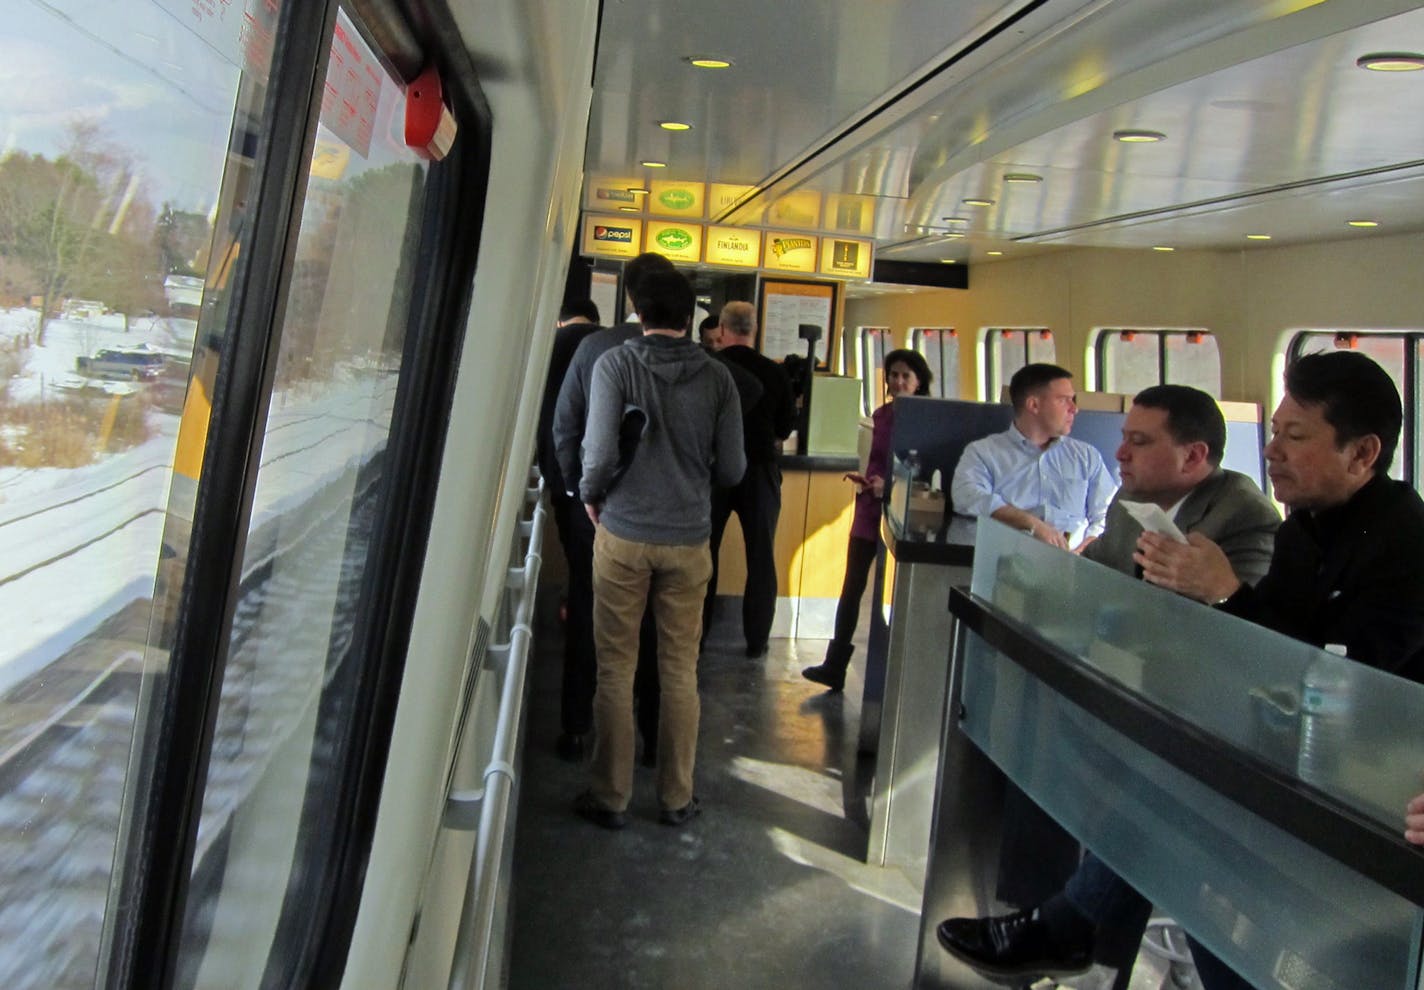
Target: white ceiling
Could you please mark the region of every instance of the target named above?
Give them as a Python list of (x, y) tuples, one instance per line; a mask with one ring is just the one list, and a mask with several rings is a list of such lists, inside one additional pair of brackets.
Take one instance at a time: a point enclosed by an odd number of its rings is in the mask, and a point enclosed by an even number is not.
[[(1270, 234), (1275, 244), (1373, 235), (1347, 226), (1348, 219), (1378, 219), (1377, 233), (1424, 229), (1424, 72), (1378, 73), (1356, 68), (1356, 57), (1374, 51), (1424, 51), (1424, 0), (1030, 0), (1008, 3), (985, 0), (658, 0), (605, 0), (585, 167), (590, 175), (624, 175), (749, 184), (764, 190), (754, 208), (796, 188), (877, 196), (875, 235), (879, 256), (898, 260), (982, 262), (1065, 246), (1224, 248), (1255, 246), (1246, 234)], [(1111, 139), (1118, 128), (1148, 128), (1168, 135), (1161, 143), (1129, 145)], [(732, 69), (693, 69), (683, 58), (699, 53), (731, 58)], [(671, 134), (656, 126), (660, 119), (686, 120), (694, 130)], [(1041, 175), (1038, 184), (1004, 184), (1010, 171)], [(655, 176), (637, 163), (650, 157), (670, 163)], [(964, 206), (966, 196), (994, 199), (989, 208)]]

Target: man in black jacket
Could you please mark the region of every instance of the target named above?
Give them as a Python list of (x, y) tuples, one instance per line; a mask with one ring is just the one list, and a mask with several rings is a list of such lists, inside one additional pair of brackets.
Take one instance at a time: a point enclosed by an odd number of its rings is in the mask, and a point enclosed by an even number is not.
[[(730, 513), (737, 512), (745, 544), (746, 578), (742, 601), (743, 627), (747, 657), (760, 657), (766, 650), (774, 616), (778, 588), (775, 561), (775, 536), (781, 502), (780, 444), (794, 428), (795, 408), (790, 383), (779, 363), (759, 353), (754, 347), (757, 333), (755, 309), (749, 302), (728, 302), (722, 309), (717, 330), (709, 336), (715, 355), (733, 369), (747, 373), (734, 378), (744, 399), (743, 420), (747, 469), (741, 481), (733, 487), (713, 490), (711, 547), (713, 567), (704, 607), (703, 636), (709, 628), (717, 590), (719, 548)], [(752, 379), (750, 391), (741, 382)]]

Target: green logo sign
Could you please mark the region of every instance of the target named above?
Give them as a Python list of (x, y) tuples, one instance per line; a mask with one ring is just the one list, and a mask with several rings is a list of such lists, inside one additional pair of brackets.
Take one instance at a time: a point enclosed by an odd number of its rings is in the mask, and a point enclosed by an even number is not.
[(658, 233), (655, 238), (659, 245), (671, 251), (682, 251), (691, 247), (694, 239), (687, 231), (677, 228), (666, 228)]
[(689, 190), (673, 188), (663, 191), (658, 198), (662, 204), (670, 209), (683, 210), (691, 208), (695, 202), (695, 197)]

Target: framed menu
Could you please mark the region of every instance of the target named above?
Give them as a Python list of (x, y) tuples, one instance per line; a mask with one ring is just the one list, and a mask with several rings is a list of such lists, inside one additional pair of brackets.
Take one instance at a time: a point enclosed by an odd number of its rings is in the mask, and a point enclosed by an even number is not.
[(759, 350), (767, 356), (780, 361), (789, 354), (806, 355), (807, 343), (800, 338), (799, 329), (802, 324), (811, 324), (821, 328), (821, 338), (816, 342), (815, 355), (818, 363), (828, 363), (832, 323), (836, 311), (839, 283), (769, 279), (763, 279), (760, 284), (759, 320), (761, 329)]

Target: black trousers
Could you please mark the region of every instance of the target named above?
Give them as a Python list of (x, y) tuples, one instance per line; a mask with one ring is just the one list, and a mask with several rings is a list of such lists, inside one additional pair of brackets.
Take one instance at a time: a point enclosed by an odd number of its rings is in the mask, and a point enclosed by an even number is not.
[(781, 504), (781, 470), (775, 462), (749, 464), (742, 480), (730, 489), (714, 489), (712, 497), (710, 547), (713, 565), (704, 606), (703, 633), (705, 638), (712, 614), (718, 584), (718, 553), (727, 522), (732, 512), (736, 512), (743, 531), (747, 574), (742, 603), (744, 638), (749, 647), (761, 647), (768, 641), (774, 617), (777, 594), (777, 578), (775, 564), (775, 537)]
[(851, 536), (848, 542), (846, 566), (841, 594), (837, 605), (834, 623), (833, 642), (845, 646), (850, 644), (855, 634), (862, 600), (877, 555), (878, 541)]
[[(561, 709), (561, 728), (564, 733), (586, 735), (592, 731), (592, 707), (597, 681), (597, 663), (593, 631), (592, 561), (595, 529), (580, 500), (559, 492), (552, 497), (555, 521), (568, 567), (567, 616), (565, 625)], [(659, 703), (656, 627), (651, 606), (644, 613), (640, 633), (639, 660), (634, 684), (638, 728), (646, 746), (656, 746)]]

